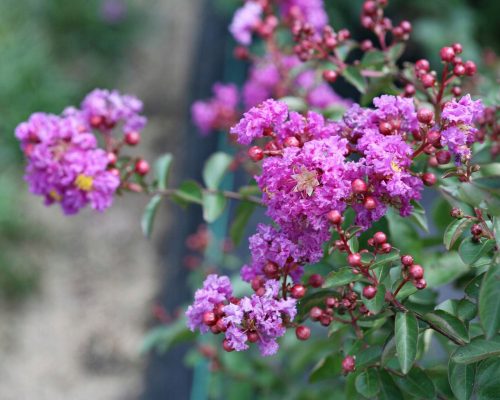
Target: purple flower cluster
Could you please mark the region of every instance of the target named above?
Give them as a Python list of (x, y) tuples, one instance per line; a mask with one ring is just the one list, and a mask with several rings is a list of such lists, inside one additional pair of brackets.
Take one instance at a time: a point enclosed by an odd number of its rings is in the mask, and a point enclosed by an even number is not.
[(29, 184), (30, 191), (34, 194), (44, 196), (46, 204), (60, 203), (65, 214), (74, 214), (89, 203), (94, 210), (103, 211), (112, 204), (113, 196), (120, 183), (120, 178), (108, 170), (108, 159), (105, 151), (97, 147), (97, 140), (80, 114), (72, 114), (58, 116), (41, 113), (34, 113), (29, 120), (20, 124), (16, 130), (16, 135), (27, 158), (28, 162), (25, 178)]
[(186, 314), (188, 321), (188, 326), (192, 332), (198, 329), (203, 333), (207, 333), (209, 329), (207, 325), (203, 323), (203, 315), (207, 312), (212, 312), (217, 305), (229, 301), (232, 295), (232, 287), (229, 278), (225, 276), (220, 277), (214, 274), (212, 274), (207, 276), (203, 284), (203, 287), (195, 292), (195, 299), (193, 305), (188, 307)]
[(252, 33), (261, 20), (263, 11), (262, 7), (258, 2), (252, 1), (248, 1), (234, 13), (233, 19), (230, 25), (229, 30), (237, 42), (243, 45), (250, 45), (252, 40)]
[(88, 122), (92, 128), (100, 130), (104, 133), (108, 133), (119, 124), (122, 124), (123, 133), (134, 132), (140, 133), (144, 128), (147, 122), (146, 118), (140, 114), (142, 110), (143, 106), (142, 102), (136, 97), (129, 95), (121, 95), (117, 90), (111, 91), (103, 89), (96, 89), (85, 97), (81, 105), (81, 109), (83, 116)]
[(282, 12), (285, 16), (293, 14), (299, 17), (304, 22), (309, 24), (319, 32), (328, 22), (328, 16), (324, 8), (323, 0), (284, 0), (280, 1)]
[(106, 151), (100, 148), (92, 129), (97, 129), (109, 139), (109, 135), (114, 127), (120, 126), (124, 132), (140, 132), (146, 124), (146, 118), (140, 115), (143, 103), (135, 97), (128, 95), (122, 95), (116, 91), (97, 89), (87, 95), (79, 108), (69, 107), (59, 116), (37, 112), (16, 128), (15, 134), (28, 161), (25, 177), (33, 194), (44, 196), (46, 204), (60, 203), (65, 214), (75, 214), (89, 203), (94, 210), (103, 211), (112, 204), (113, 196), (120, 184), (119, 171), (108, 166), (110, 162)]
[(225, 84), (216, 83), (212, 88), (213, 96), (209, 101), (197, 101), (192, 105), (191, 112), (193, 121), (202, 134), (206, 135), (212, 131), (219, 129), (228, 129), (236, 120), (238, 113), (237, 109), (239, 101), (239, 95), (237, 87), (232, 84), (223, 85)]
[(446, 146), (454, 154), (457, 165), (471, 158), (471, 152), (470, 147), (476, 140), (475, 136), (477, 131), (475, 124), (482, 116), (484, 112), (484, 107), (481, 100), (472, 101), (470, 95), (466, 95), (458, 101), (454, 100), (445, 104), (442, 114), (443, 129), (441, 133), (441, 145)]

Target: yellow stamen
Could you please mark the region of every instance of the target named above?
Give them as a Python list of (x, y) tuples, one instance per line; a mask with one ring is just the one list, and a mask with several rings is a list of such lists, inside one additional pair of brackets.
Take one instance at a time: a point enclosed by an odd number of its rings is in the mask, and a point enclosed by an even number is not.
[(49, 193), (49, 195), (54, 201), (59, 202), (61, 201), (62, 197), (55, 189), (52, 189)]
[(294, 192), (298, 192), (305, 191), (308, 196), (310, 196), (313, 194), (315, 187), (319, 186), (319, 182), (317, 178), (317, 171), (309, 171), (304, 167), (302, 167), (300, 173), (292, 175), (292, 177), (297, 183), (294, 189)]
[(79, 174), (75, 180), (75, 184), (80, 190), (85, 191), (87, 192), (92, 190), (93, 186), (93, 177), (82, 174)]
[(398, 172), (397, 173), (402, 171), (402, 169), (397, 162), (393, 160), (391, 163), (391, 167), (394, 172)]

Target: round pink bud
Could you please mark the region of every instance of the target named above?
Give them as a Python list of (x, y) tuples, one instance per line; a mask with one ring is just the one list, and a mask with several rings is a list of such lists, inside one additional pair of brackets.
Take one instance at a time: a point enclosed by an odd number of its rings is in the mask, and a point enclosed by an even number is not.
[(295, 332), (296, 334), (297, 339), (304, 341), (309, 339), (311, 334), (311, 331), (309, 327), (302, 325), (301, 325), (297, 327)]
[(306, 289), (303, 285), (299, 284), (295, 284), (291, 289), (291, 294), (293, 298), (298, 299), (303, 298), (306, 293)]
[(437, 179), (435, 175), (432, 173), (424, 173), (422, 176), (422, 180), (425, 186), (432, 186), (436, 183)]
[(462, 64), (457, 64), (453, 69), (453, 71), (454, 75), (458, 76), (462, 76), (465, 75), (466, 71), (466, 69), (464, 65)]
[(313, 320), (319, 320), (323, 314), (323, 310), (320, 308), (316, 306), (314, 307), (312, 307), (309, 313), (310, 318)]
[(379, 131), (384, 135), (390, 135), (393, 131), (393, 126), (388, 122), (381, 122), (379, 125)]
[(455, 56), (455, 53), (452, 47), (442, 47), (440, 51), (440, 56), (443, 62), (451, 62)]
[(323, 315), (320, 319), (320, 324), (325, 327), (330, 325), (332, 320), (332, 319), (329, 315), (325, 314), (323, 314)]
[(131, 146), (133, 146), (137, 145), (140, 141), (140, 135), (139, 133), (135, 131), (130, 131), (132, 132), (127, 132), (124, 137), (125, 143)]
[(412, 25), (409, 21), (405, 20), (403, 20), (400, 24), (401, 27), (406, 34), (411, 33), (412, 29)]
[(461, 54), (463, 50), (462, 45), (459, 43), (454, 43), (452, 46), (453, 50), (455, 54)]
[(417, 280), (415, 283), (415, 287), (420, 290), (425, 289), (427, 285), (427, 284), (424, 278)]
[(437, 167), (439, 165), (437, 160), (435, 156), (430, 156), (428, 160), (428, 165), (431, 167)]
[(404, 95), (407, 97), (412, 97), (415, 95), (416, 91), (415, 86), (411, 84), (407, 84), (404, 89)]
[(375, 1), (369, 0), (363, 4), (363, 12), (366, 14), (370, 15), (374, 14), (377, 10), (377, 5)]
[(476, 64), (472, 61), (466, 61), (464, 64), (465, 70), (465, 74), (468, 76), (472, 76), (476, 73), (477, 69)]
[(430, 124), (432, 121), (434, 116), (434, 112), (431, 110), (427, 108), (422, 108), (418, 110), (417, 114), (417, 118), (420, 123), (426, 124)]
[(337, 80), (338, 76), (338, 74), (336, 71), (332, 70), (325, 70), (322, 75), (323, 77), (323, 78), (326, 82), (333, 83)]
[(398, 26), (392, 29), (392, 33), (396, 38), (400, 38), (404, 35), (404, 31), (402, 27)]
[(262, 149), (258, 146), (253, 146), (248, 149), (248, 155), (252, 161), (253, 160), (255, 162), (262, 160), (264, 156), (264, 153)]
[(214, 312), (207, 311), (203, 314), (202, 319), (204, 324), (208, 326), (212, 326), (216, 324), (217, 320), (217, 318)]
[(412, 265), (414, 261), (414, 258), (410, 255), (404, 255), (401, 257), (401, 261), (403, 265), (408, 266)]
[(254, 331), (251, 331), (247, 333), (247, 337), (249, 342), (251, 343), (255, 343), (260, 340), (258, 333)]
[(113, 152), (108, 152), (107, 155), (108, 165), (115, 165), (117, 161), (117, 155)]
[(322, 286), (324, 282), (324, 278), (319, 274), (314, 274), (310, 276), (308, 281), (309, 285), (315, 288), (318, 288)]
[(325, 303), (328, 308), (334, 308), (338, 306), (338, 300), (334, 297), (328, 297), (325, 299)]
[(232, 346), (230, 344), (228, 339), (224, 339), (223, 344), (222, 342), (223, 349), (227, 352), (232, 352), (234, 350)]
[(354, 194), (361, 194), (366, 192), (368, 188), (366, 182), (359, 178), (354, 180), (351, 183), (352, 190)]
[(365, 52), (369, 51), (373, 49), (373, 44), (371, 40), (367, 39), (361, 42), (360, 45), (361, 50)]
[(449, 151), (445, 150), (441, 150), (436, 153), (436, 157), (437, 161), (440, 165), (444, 165), (449, 163), (451, 160), (451, 154)]
[(251, 286), (254, 291), (256, 291), (263, 287), (263, 283), (264, 283), (262, 278), (260, 277), (254, 277), (251, 281)]
[(392, 245), (389, 243), (383, 243), (380, 248), (380, 250), (381, 252), (386, 254), (391, 252), (392, 248)]
[(421, 59), (417, 61), (415, 65), (416, 69), (423, 72), (428, 72), (430, 68), (430, 65), (428, 60), (424, 59)]
[(426, 74), (425, 74), (421, 77), (421, 81), (424, 87), (427, 88), (433, 87), (435, 84), (435, 78), (432, 74), (428, 73)]
[(350, 266), (354, 267), (358, 267), (362, 265), (360, 253), (351, 253), (353, 254), (349, 254), (347, 259)]
[(439, 131), (432, 130), (428, 132), (427, 137), (428, 142), (433, 145), (438, 145), (440, 144), (441, 134)]
[[(451, 90), (452, 94), (456, 97), (459, 97), (462, 93), (462, 88), (461, 90), (460, 86), (453, 86), (453, 88)], [(466, 68), (466, 75), (467, 73), (467, 66)]]
[(339, 211), (335, 210), (333, 210), (327, 213), (327, 219), (332, 223), (336, 225), (339, 225), (342, 221), (342, 215)]
[(380, 245), (387, 242), (387, 237), (385, 233), (383, 232), (376, 232), (373, 237), (374, 241), (374, 243)]
[(373, 210), (377, 207), (377, 203), (375, 199), (376, 198), (370, 197), (372, 196), (367, 196), (364, 201), (363, 204), (364, 208), (368, 210)]
[(136, 161), (135, 168), (135, 172), (139, 175), (143, 176), (148, 174), (150, 169), (148, 162), (142, 159), (140, 159)]
[(285, 147), (300, 147), (300, 142), (296, 137), (292, 136), (285, 138), (283, 145), (284, 144)]
[(415, 280), (419, 280), (419, 279), (423, 278), (424, 274), (424, 270), (421, 265), (415, 264), (410, 266), (409, 271), (410, 276)]
[(377, 288), (373, 286), (369, 285), (370, 286), (365, 286), (363, 289), (363, 296), (367, 299), (369, 300), (374, 298), (377, 293)]
[(355, 371), (355, 359), (353, 356), (347, 355), (342, 362), (342, 368), (344, 372), (344, 374), (347, 374), (351, 372)]
[(270, 261), (266, 263), (263, 269), (264, 274), (269, 278), (276, 278), (277, 275), (279, 271), (279, 268), (277, 264), (273, 262)]

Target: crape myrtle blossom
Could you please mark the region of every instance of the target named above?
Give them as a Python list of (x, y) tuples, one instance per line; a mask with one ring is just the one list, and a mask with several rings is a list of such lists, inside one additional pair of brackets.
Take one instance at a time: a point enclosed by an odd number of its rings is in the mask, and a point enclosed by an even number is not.
[(286, 16), (294, 16), (303, 22), (309, 24), (319, 32), (328, 22), (328, 16), (324, 8), (323, 0), (280, 0), (279, 2), (282, 12)]
[(278, 299), (280, 288), (280, 282), (276, 280), (270, 280), (266, 282), (260, 295), (254, 294), (249, 297), (237, 298), (232, 297), (232, 289), (228, 276), (218, 276), (213, 274), (206, 277), (201, 289), (196, 290), (194, 303), (186, 310), (187, 324), (191, 331), (199, 329), (202, 334), (210, 330), (215, 333), (225, 332), (227, 349), (239, 351), (248, 349), (250, 343), (257, 343), (262, 355), (267, 356), (275, 354), (279, 347), (276, 339), (284, 335), (286, 331), (286, 323), (291, 322), (296, 314), (296, 299)]
[(455, 156), (455, 160), (458, 166), (462, 162), (470, 159), (471, 155), (470, 146), (474, 143), (476, 139), (475, 135), (478, 130), (474, 125), (484, 113), (484, 107), (481, 100), (472, 101), (470, 95), (466, 95), (458, 101), (454, 100), (445, 104), (442, 114), (442, 119), (443, 129), (441, 133), (441, 144), (447, 147)]
[(100, 130), (104, 133), (108, 133), (119, 124), (122, 124), (122, 129), (125, 134), (129, 132), (140, 132), (145, 126), (147, 122), (146, 118), (140, 114), (142, 111), (143, 105), (141, 101), (134, 96), (121, 94), (115, 90), (111, 91), (103, 89), (96, 89), (85, 97), (81, 105), (82, 114), (92, 128)]
[(193, 122), (204, 136), (214, 130), (221, 129), (227, 129), (236, 122), (238, 113), (237, 109), (239, 101), (239, 95), (237, 87), (232, 84), (224, 84), (216, 83), (212, 89), (214, 97), (206, 101), (196, 101), (192, 106), (191, 110)]
[(261, 5), (256, 1), (248, 1), (234, 13), (233, 19), (230, 25), (229, 30), (237, 42), (243, 45), (250, 45), (252, 40), (252, 34), (261, 20), (263, 9)]
[(34, 113), (29, 120), (20, 124), (16, 130), (16, 137), (20, 142), (28, 161), (25, 178), (32, 193), (43, 196), (46, 204), (60, 203), (65, 214), (74, 214), (89, 203), (94, 210), (103, 211), (111, 205), (114, 194), (120, 183), (119, 177), (107, 170), (108, 162), (107, 154), (104, 150), (97, 148), (97, 140), (79, 113), (69, 113), (63, 117), (41, 113)]

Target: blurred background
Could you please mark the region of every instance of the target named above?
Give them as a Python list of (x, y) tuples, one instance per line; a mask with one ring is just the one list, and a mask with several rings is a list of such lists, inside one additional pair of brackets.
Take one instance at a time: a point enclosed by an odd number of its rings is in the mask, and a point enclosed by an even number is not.
[[(184, 399), (190, 396), (193, 379), (190, 369), (181, 367), (186, 348), (179, 348), (162, 355), (144, 355), (140, 350), (145, 333), (160, 320), (174, 315), (191, 297), (182, 260), (185, 255), (184, 239), (196, 230), (201, 218), (198, 209), (182, 215), (175, 206), (162, 209), (153, 241), (146, 241), (140, 232), (139, 220), (147, 199), (140, 196), (117, 199), (112, 209), (100, 216), (88, 210), (74, 217), (64, 217), (58, 208), (45, 208), (40, 199), (29, 195), (22, 179), (23, 161), (13, 134), (16, 125), (35, 111), (60, 113), (66, 105), (79, 103), (86, 93), (95, 87), (112, 88), (136, 95), (145, 101), (145, 113), (151, 121), (144, 133), (141, 150), (148, 159), (167, 151), (176, 154), (174, 178), (177, 182), (186, 177), (198, 177), (203, 159), (218, 146), (217, 136), (201, 139), (189, 120), (189, 106), (193, 100), (209, 96), (212, 83), (217, 80), (242, 82), (245, 66), (231, 59), (233, 43), (226, 32), (232, 13), (242, 2), (234, 0), (1, 0), (0, 6), (0, 400), (47, 399)], [(452, 42), (462, 42), (466, 56), (483, 66), (495, 61), (493, 53), (499, 50), (500, 25), (496, 22), (500, 6), (497, 0), (436, 0), (429, 2), (414, 0), (392, 1), (388, 11), (397, 20), (410, 19), (415, 29), (406, 55), (411, 61), (423, 56), (436, 63), (439, 48)], [(366, 35), (357, 25), (361, 1), (328, 1), (333, 27), (349, 27), (356, 38)]]

